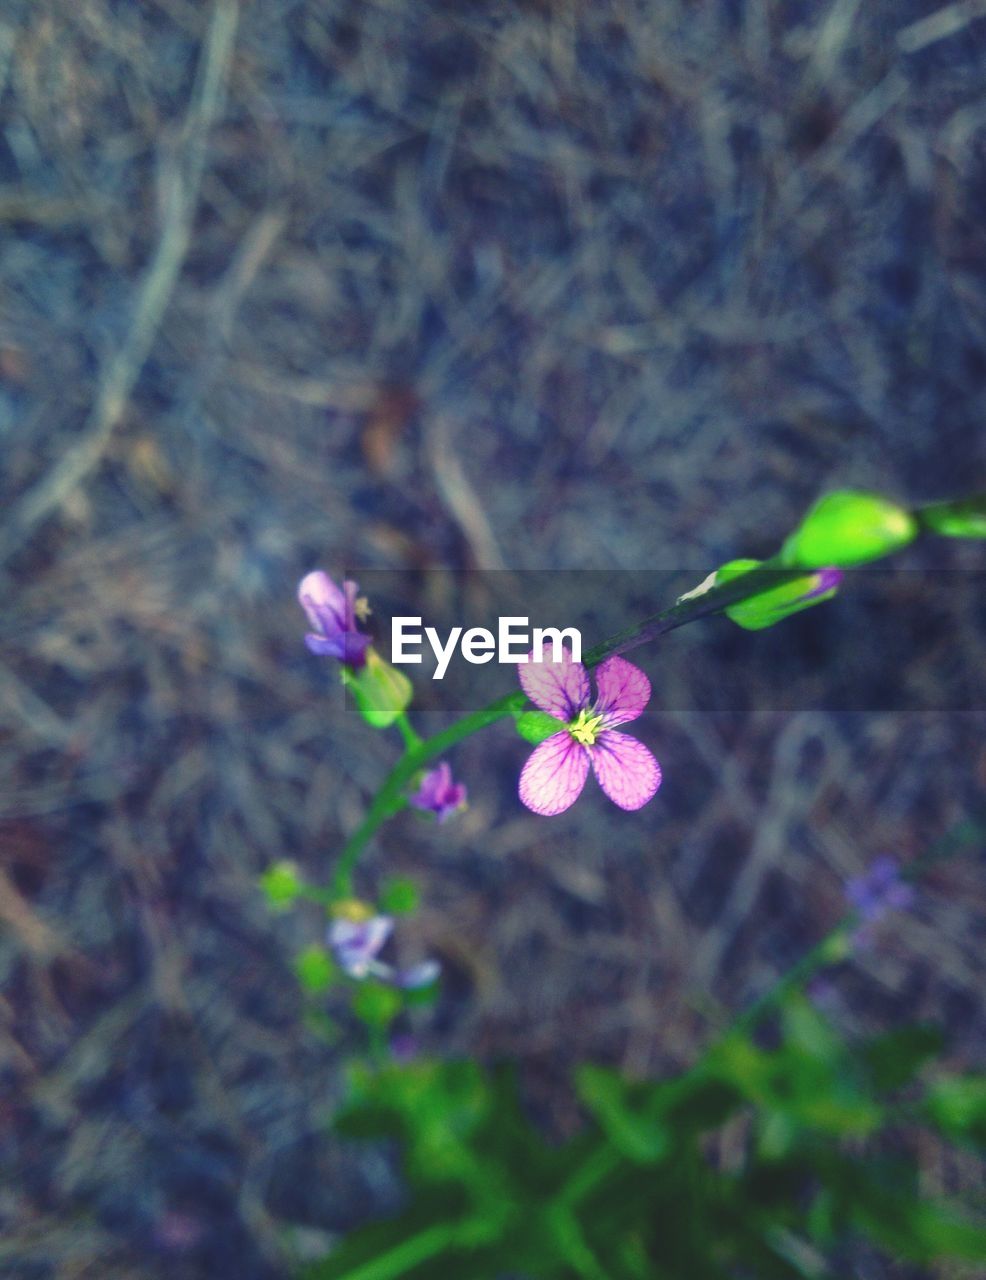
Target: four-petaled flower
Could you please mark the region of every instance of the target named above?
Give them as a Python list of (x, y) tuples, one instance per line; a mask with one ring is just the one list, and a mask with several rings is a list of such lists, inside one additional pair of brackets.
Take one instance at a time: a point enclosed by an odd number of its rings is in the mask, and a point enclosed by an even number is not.
[(416, 792), (408, 796), (408, 803), (415, 808), (433, 812), (439, 822), (443, 822), (453, 813), (465, 807), (467, 796), (466, 785), (453, 782), (450, 764), (442, 762), (436, 767), (425, 773)]
[(355, 582), (346, 579), (341, 588), (323, 571), (315, 571), (306, 575), (299, 584), (298, 599), (307, 616), (313, 631), (305, 636), (305, 641), (311, 653), (333, 657), (353, 668), (361, 668), (365, 661), (365, 653), (372, 639), (358, 630), (357, 620), (365, 615), (365, 604), (357, 599), (358, 587)]
[(394, 927), (394, 918), (386, 915), (375, 915), (365, 904), (357, 902), (336, 903), (336, 916), (328, 926), (327, 941), (337, 965), (350, 977), (357, 980), (372, 978), (403, 989), (415, 989), (430, 985), (439, 977), (440, 967), (436, 960), (426, 960), (406, 970), (399, 970), (377, 957), (390, 937)]
[(641, 670), (621, 657), (610, 657), (596, 668), (597, 697), (592, 701), (588, 671), (583, 664), (574, 662), (567, 648), (562, 647), (563, 661), (554, 663), (543, 656), (540, 664), (530, 655), (518, 668), (520, 682), (529, 699), (539, 708), (565, 725), (538, 745), (525, 764), (520, 777), (519, 792), (523, 804), (540, 815), (556, 815), (568, 809), (582, 791), (590, 764), (605, 794), (623, 810), (638, 810), (652, 798), (661, 783), (661, 768), (647, 746), (615, 728), (639, 717), (650, 698), (650, 682)]

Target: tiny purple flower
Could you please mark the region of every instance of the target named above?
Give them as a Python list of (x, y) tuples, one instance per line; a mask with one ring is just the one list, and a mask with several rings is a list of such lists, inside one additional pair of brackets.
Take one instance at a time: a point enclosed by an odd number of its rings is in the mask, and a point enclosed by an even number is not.
[(392, 1036), (390, 1042), (390, 1050), (393, 1060), (399, 1064), (404, 1065), (413, 1061), (419, 1056), (420, 1047), (416, 1038), (408, 1032), (401, 1032)]
[(377, 956), (391, 935), (394, 925), (393, 917), (384, 916), (372, 916), (364, 920), (334, 919), (329, 926), (327, 936), (328, 943), (339, 966), (348, 976), (359, 980), (368, 977), (377, 963)]
[(357, 617), (361, 615), (361, 604), (357, 600), (358, 586), (354, 581), (345, 580), (341, 589), (325, 572), (315, 571), (306, 575), (299, 584), (298, 598), (313, 630), (305, 636), (305, 641), (311, 653), (332, 657), (354, 668), (363, 667), (365, 660), (365, 653), (372, 639), (358, 630)]
[(327, 933), (327, 940), (337, 964), (350, 977), (357, 980), (372, 978), (403, 989), (414, 989), (430, 985), (439, 977), (440, 967), (437, 961), (426, 960), (406, 970), (399, 970), (377, 957), (392, 934), (395, 922), (391, 916), (378, 915), (363, 919), (336, 918), (330, 923)]
[(583, 664), (574, 662), (566, 647), (561, 662), (527, 660), (517, 671), (525, 693), (538, 708), (564, 723), (564, 728), (542, 741), (527, 760), (520, 777), (519, 794), (523, 804), (538, 814), (549, 816), (566, 811), (581, 793), (591, 766), (606, 796), (627, 812), (639, 809), (653, 797), (661, 783), (661, 767), (646, 745), (615, 728), (639, 717), (650, 698), (651, 686), (644, 672), (621, 657), (609, 657), (596, 670), (597, 697), (593, 703), (588, 672)]
[(408, 803), (419, 810), (430, 811), (434, 813), (440, 823), (445, 821), (451, 814), (465, 807), (467, 796), (467, 787), (463, 784), (453, 782), (451, 768), (447, 762), (443, 762), (424, 775), (416, 792), (408, 796)]
[(914, 888), (902, 879), (900, 865), (897, 859), (889, 855), (884, 855), (874, 859), (865, 875), (849, 879), (846, 884), (846, 897), (864, 923), (876, 924), (892, 910), (905, 910), (913, 904), (915, 897)]

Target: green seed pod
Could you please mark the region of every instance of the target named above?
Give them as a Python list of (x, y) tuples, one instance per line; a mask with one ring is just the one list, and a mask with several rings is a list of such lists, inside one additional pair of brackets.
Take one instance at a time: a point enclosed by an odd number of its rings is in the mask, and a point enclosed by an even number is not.
[(384, 659), (371, 647), (366, 651), (365, 665), (356, 671), (343, 666), (343, 683), (352, 694), (363, 719), (373, 727), (384, 728), (389, 727), (411, 702), (413, 694), (411, 682), (405, 675)]
[(906, 546), (915, 538), (919, 526), (913, 515), (902, 507), (876, 494), (845, 490), (823, 496), (810, 510), (799, 528), (784, 542), (780, 558), (783, 565), (812, 569), (853, 566), (879, 558)]
[[(797, 612), (832, 598), (836, 592), (842, 575), (837, 570), (827, 568), (767, 588), (750, 598), (725, 608), (726, 616), (744, 629), (757, 630), (766, 629)], [(742, 559), (730, 562), (716, 571), (715, 582), (719, 585), (759, 567), (761, 562), (753, 559)]]

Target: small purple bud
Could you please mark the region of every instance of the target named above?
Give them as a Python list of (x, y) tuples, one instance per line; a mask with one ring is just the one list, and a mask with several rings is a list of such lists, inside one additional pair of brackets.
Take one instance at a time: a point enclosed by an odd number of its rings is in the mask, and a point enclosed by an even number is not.
[(408, 796), (408, 804), (420, 810), (433, 812), (439, 822), (443, 822), (453, 813), (466, 807), (467, 789), (465, 785), (453, 781), (451, 769), (447, 762), (442, 762), (423, 776), (416, 792)]
[(402, 1066), (415, 1060), (419, 1054), (420, 1050), (417, 1039), (408, 1032), (394, 1034), (390, 1041), (390, 1051), (394, 1061)]
[(882, 855), (872, 861), (868, 870), (862, 875), (848, 880), (845, 889), (847, 900), (860, 918), (862, 926), (857, 932), (854, 939), (857, 945), (868, 945), (871, 940), (872, 928), (883, 920), (890, 911), (907, 909), (913, 905), (916, 895), (913, 887), (902, 878), (900, 865), (897, 859), (889, 855)]
[(360, 632), (356, 620), (363, 610), (358, 598), (358, 584), (347, 579), (341, 588), (323, 571), (313, 571), (303, 578), (298, 589), (298, 598), (312, 628), (305, 638), (306, 645), (312, 653), (322, 656), (330, 656), (357, 670), (365, 663), (365, 653), (372, 639)]

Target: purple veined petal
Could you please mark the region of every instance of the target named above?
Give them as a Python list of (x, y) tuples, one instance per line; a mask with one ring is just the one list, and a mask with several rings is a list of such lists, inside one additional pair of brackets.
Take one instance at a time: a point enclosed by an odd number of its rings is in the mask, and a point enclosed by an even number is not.
[(344, 591), (323, 571), (312, 571), (301, 580), (298, 589), (298, 599), (308, 618), (313, 630), (318, 631), (322, 629), (326, 610), (335, 620), (337, 625), (341, 628), (346, 615), (347, 597)]
[(660, 766), (650, 750), (638, 740), (617, 730), (608, 729), (601, 731), (589, 753), (593, 769), (604, 792), (618, 807), (630, 811), (639, 809), (653, 797), (660, 785), (662, 776)]
[(428, 986), (437, 981), (441, 971), (441, 967), (438, 961), (432, 959), (421, 962), (398, 974), (395, 979), (396, 985), (408, 990), (413, 990)]
[(589, 769), (588, 751), (573, 739), (566, 729), (549, 737), (537, 746), (525, 764), (519, 779), (519, 793), (521, 801), (534, 812), (546, 816), (553, 816), (568, 809), (582, 791)]
[(605, 660), (596, 670), (595, 676), (597, 688), (596, 711), (605, 714), (604, 727), (611, 727), (629, 722), (639, 717), (650, 700), (651, 688), (649, 679), (641, 669), (618, 655)]
[(570, 650), (563, 645), (563, 660), (557, 663), (550, 660), (551, 646), (546, 643), (542, 648), (542, 656), (546, 650), (549, 656), (535, 663), (533, 650), (528, 656), (527, 662), (518, 664), (518, 673), (521, 686), (529, 699), (540, 709), (560, 720), (567, 721), (573, 719), (583, 707), (587, 706), (590, 698), (590, 685), (587, 671), (583, 664), (573, 662)]

